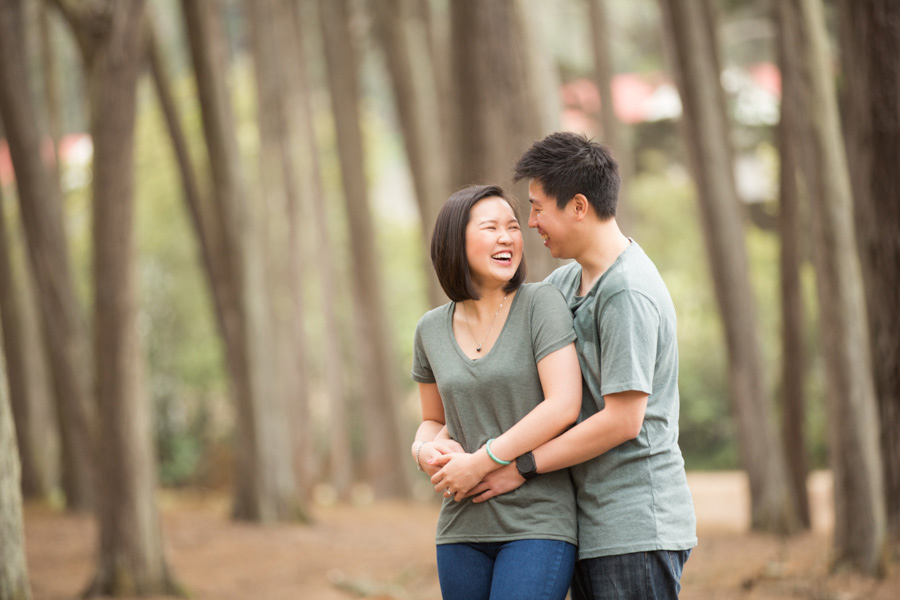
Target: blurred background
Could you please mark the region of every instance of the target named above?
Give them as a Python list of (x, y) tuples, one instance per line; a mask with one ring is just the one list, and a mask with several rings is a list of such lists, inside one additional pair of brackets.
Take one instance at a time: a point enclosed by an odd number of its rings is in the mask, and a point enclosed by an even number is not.
[[(680, 356), (681, 442), (702, 532), (694, 597), (893, 597), (900, 587), (892, 573), (900, 531), (900, 158), (900, 4), (891, 0), (178, 0), (0, 0), (0, 307), (4, 359), (0, 389), (0, 521), (7, 524), (0, 591), (31, 588), (37, 598), (67, 597), (79, 591), (126, 595), (194, 590), (201, 597), (436, 597), (430, 546), (437, 504), (407, 451), (420, 417), (416, 389), (409, 377), (414, 326), (424, 311), (446, 302), (427, 259), (430, 229), (443, 199), (464, 184), (495, 182), (514, 193), (527, 219), (527, 188), (511, 184), (512, 164), (532, 142), (557, 129), (583, 133), (612, 147), (623, 176), (618, 222), (657, 264), (677, 307)], [(379, 566), (372, 586), (355, 583), (339, 568), (355, 544), (351, 531), (330, 562), (311, 571), (280, 592), (230, 592), (202, 587), (225, 573), (203, 575), (185, 556), (199, 556), (183, 532), (199, 523), (236, 540), (232, 521), (271, 524), (263, 531), (321, 544), (350, 523), (376, 546), (402, 530), (420, 563), (413, 576), (394, 563)], [(744, 551), (748, 571), (737, 578), (703, 551), (704, 532), (714, 537), (722, 507), (732, 552)], [(531, 230), (525, 233), (530, 280), (540, 280), (558, 266)], [(832, 569), (851, 574), (840, 596), (819, 581)], [(262, 537), (235, 549), (240, 562), (269, 551)], [(72, 541), (54, 549), (53, 531)], [(805, 558), (789, 569), (791, 550)]]

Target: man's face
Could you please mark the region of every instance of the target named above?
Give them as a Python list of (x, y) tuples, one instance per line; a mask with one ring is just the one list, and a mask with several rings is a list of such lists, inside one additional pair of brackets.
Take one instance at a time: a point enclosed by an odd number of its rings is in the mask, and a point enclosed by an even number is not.
[(557, 206), (556, 199), (546, 196), (540, 183), (536, 180), (532, 179), (529, 184), (529, 200), (531, 205), (528, 223), (529, 227), (536, 229), (543, 239), (544, 246), (548, 248), (553, 258), (573, 258), (566, 249), (566, 243), (570, 240), (568, 235), (572, 217), (565, 209), (560, 210)]

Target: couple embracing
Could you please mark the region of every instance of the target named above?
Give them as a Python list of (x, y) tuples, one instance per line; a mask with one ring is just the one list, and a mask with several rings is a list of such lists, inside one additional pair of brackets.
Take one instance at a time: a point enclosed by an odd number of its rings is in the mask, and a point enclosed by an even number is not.
[(417, 464), (444, 497), (437, 528), (437, 565), (444, 600), (562, 600), (571, 586), (573, 600), (678, 598), (682, 568), (696, 542), (694, 511), (678, 443), (678, 362), (675, 308), (657, 269), (636, 242), (622, 235), (615, 218), (619, 184), (618, 166), (605, 148), (582, 136), (557, 132), (534, 144), (516, 163), (515, 180), (529, 179), (529, 227), (536, 228), (553, 257), (575, 260), (554, 272), (543, 283), (525, 284), (522, 232), (510, 199), (498, 186), (472, 186), (454, 193), (443, 206), (434, 228), (430, 254), (439, 280), (451, 302), (426, 313), (416, 327), (412, 376), (419, 384), (423, 418), (411, 450)]

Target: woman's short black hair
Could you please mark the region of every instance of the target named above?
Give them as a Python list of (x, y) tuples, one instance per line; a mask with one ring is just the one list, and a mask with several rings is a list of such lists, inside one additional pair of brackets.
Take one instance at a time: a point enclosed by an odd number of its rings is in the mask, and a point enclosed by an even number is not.
[[(469, 222), (471, 209), (478, 201), (491, 197), (498, 197), (507, 202), (516, 214), (516, 203), (497, 185), (473, 185), (459, 190), (450, 196), (441, 209), (437, 217), (431, 241), (431, 258), (439, 281), (444, 291), (451, 300), (459, 302), (469, 299), (479, 299), (480, 295), (473, 285), (466, 252), (466, 228)], [(526, 278), (527, 270), (524, 256), (515, 274), (504, 288), (507, 293), (516, 290)]]
[(616, 213), (620, 183), (618, 167), (608, 148), (582, 135), (568, 132), (556, 132), (535, 143), (520, 158), (515, 166), (514, 182), (530, 177), (540, 183), (544, 194), (555, 200), (559, 209), (563, 209), (576, 194), (583, 193), (602, 222), (614, 217)]

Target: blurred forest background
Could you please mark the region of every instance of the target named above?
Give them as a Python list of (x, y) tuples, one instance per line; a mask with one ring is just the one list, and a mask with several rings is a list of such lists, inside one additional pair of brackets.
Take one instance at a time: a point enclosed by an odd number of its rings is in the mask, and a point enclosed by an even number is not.
[[(390, 498), (430, 498), (432, 491), (405, 452), (419, 418), (417, 393), (409, 377), (414, 325), (426, 310), (445, 301), (428, 263), (427, 240), (438, 207), (451, 192), (466, 183), (498, 182), (527, 204), (527, 190), (510, 182), (513, 161), (535, 140), (561, 129), (585, 133), (613, 147), (624, 176), (619, 223), (658, 264), (679, 316), (681, 444), (688, 470), (743, 470), (749, 485), (748, 519), (752, 530), (790, 536), (811, 526), (806, 480), (813, 469), (831, 469), (835, 512), (830, 564), (877, 577), (889, 570), (900, 533), (900, 93), (900, 3), (888, 0), (61, 0), (0, 0), (0, 311), (5, 359), (0, 374), (0, 598), (30, 597), (22, 529), (22, 501), (96, 514), (98, 551), (89, 593), (174, 593), (180, 589), (164, 557), (155, 489), (228, 489), (234, 519), (265, 523), (311, 519), (316, 506)], [(542, 279), (556, 266), (530, 230), (525, 249), (532, 281)]]

